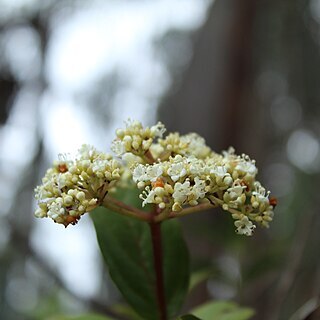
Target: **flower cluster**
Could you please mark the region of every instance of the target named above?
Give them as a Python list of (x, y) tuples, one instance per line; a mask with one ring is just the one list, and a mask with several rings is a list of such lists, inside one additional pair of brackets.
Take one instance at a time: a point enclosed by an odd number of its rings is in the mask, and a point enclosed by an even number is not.
[(215, 206), (220, 206), (225, 210), (230, 212), (235, 220), (236, 231), (240, 234), (251, 235), (255, 227), (254, 222), (258, 223), (267, 228), (273, 216), (273, 207), (269, 202), (269, 195), (256, 179), (257, 169), (254, 162), (244, 155), (236, 157), (233, 148), (221, 155), (213, 154), (203, 159), (199, 159), (193, 155), (187, 156), (176, 155), (167, 161), (157, 162), (153, 164), (138, 164), (132, 170), (133, 179), (137, 184), (138, 188), (143, 188), (141, 195), (143, 206), (149, 203), (157, 204), (163, 210), (169, 212), (180, 212), (187, 206), (196, 206), (200, 203), (210, 203)]
[(94, 148), (87, 145), (83, 145), (76, 159), (72, 161), (65, 156), (60, 156), (60, 160), (55, 162), (52, 168), (48, 169), (42, 181), (42, 185), (38, 186), (35, 190), (35, 196), (38, 202), (38, 208), (34, 214), (38, 217), (51, 217), (55, 222), (67, 225), (76, 223), (84, 213), (90, 211), (99, 205), (109, 190), (120, 178), (121, 171), (119, 163), (109, 155), (98, 151)]
[(138, 156), (143, 156), (147, 153), (151, 146), (155, 138), (161, 137), (165, 131), (164, 125), (160, 122), (150, 128), (148, 127), (144, 128), (140, 122), (136, 121), (132, 121), (128, 120), (124, 129), (117, 129), (116, 134), (117, 138), (113, 142), (111, 148), (112, 151), (119, 156), (121, 156), (126, 153), (132, 153)]
[(178, 133), (171, 133), (164, 139), (159, 139), (159, 145), (165, 150), (172, 156), (179, 154), (184, 156), (188, 156), (193, 155), (199, 159), (203, 159), (209, 156), (212, 151), (205, 143), (205, 139), (197, 134), (195, 133), (190, 133), (185, 135), (181, 135)]
[[(74, 161), (63, 159), (55, 163), (53, 167), (47, 171), (42, 185), (36, 188), (36, 196), (39, 206), (36, 212), (36, 216), (41, 217), (50, 216), (54, 221), (66, 225), (77, 222), (81, 215), (101, 204), (108, 206), (108, 201), (103, 201), (107, 193), (120, 178), (121, 173), (125, 171), (121, 178), (133, 182), (141, 191), (140, 196), (143, 206), (151, 204), (157, 208), (159, 221), (174, 217), (178, 217), (202, 208), (219, 207), (231, 213), (237, 233), (251, 236), (257, 224), (267, 228), (273, 218), (274, 200), (269, 198), (269, 192), (256, 180), (257, 168), (254, 161), (246, 155), (236, 155), (233, 147), (219, 154), (214, 152), (206, 144), (204, 139), (196, 133), (181, 135), (177, 133), (170, 133), (164, 138), (162, 137), (166, 129), (161, 122), (153, 126), (144, 128), (140, 122), (134, 121), (128, 121), (124, 129), (118, 129), (111, 148), (122, 161), (116, 161), (110, 156), (97, 151), (93, 147), (83, 146), (79, 152), (79, 156)], [(136, 209), (128, 213), (128, 206), (124, 206), (118, 212), (139, 217)], [(115, 211), (120, 202), (114, 203), (110, 197), (109, 207)], [(146, 220), (144, 212), (142, 219)]]

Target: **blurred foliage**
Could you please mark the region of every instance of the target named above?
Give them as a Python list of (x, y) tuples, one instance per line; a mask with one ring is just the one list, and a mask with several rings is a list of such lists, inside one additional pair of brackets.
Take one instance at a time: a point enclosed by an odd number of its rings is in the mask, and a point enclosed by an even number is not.
[(47, 319), (48, 320), (112, 320), (112, 318), (104, 316), (92, 314), (83, 314), (85, 315), (73, 316), (54, 316)]
[(230, 320), (246, 320), (251, 318), (254, 313), (251, 309), (247, 308), (243, 308), (238, 306), (234, 303), (226, 301), (219, 301), (215, 302), (207, 303), (202, 306), (198, 307), (191, 313), (202, 319), (209, 319)]

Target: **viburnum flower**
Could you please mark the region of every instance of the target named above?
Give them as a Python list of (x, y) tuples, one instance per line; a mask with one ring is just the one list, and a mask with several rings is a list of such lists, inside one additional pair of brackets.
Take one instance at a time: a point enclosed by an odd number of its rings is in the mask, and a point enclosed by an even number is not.
[[(176, 132), (163, 137), (166, 130), (162, 122), (150, 127), (143, 127), (140, 122), (128, 120), (125, 124), (125, 128), (116, 130), (116, 137), (110, 146), (116, 157), (98, 151), (93, 147), (84, 145), (75, 159), (61, 158), (47, 172), (40, 185), (35, 189), (38, 208), (34, 214), (38, 217), (50, 217), (56, 222), (66, 225), (75, 224), (85, 212), (89, 212), (98, 206), (103, 205), (119, 213), (131, 216), (141, 220), (158, 222), (214, 207), (220, 207), (232, 215), (237, 234), (251, 236), (257, 224), (267, 228), (273, 219), (274, 199), (270, 200), (270, 193), (255, 179), (258, 172), (255, 161), (244, 154), (236, 155), (233, 147), (219, 154), (206, 145), (204, 138), (195, 133), (181, 135)], [(137, 208), (133, 208), (112, 197), (111, 191), (124, 186), (136, 185), (140, 190), (141, 207), (152, 205), (156, 207), (157, 216), (151, 215)]]
[(47, 170), (45, 176), (42, 180), (42, 185), (35, 188), (35, 197), (38, 202), (38, 208), (34, 214), (38, 217), (50, 217), (56, 222), (66, 225), (75, 224), (83, 214), (92, 210), (99, 205), (115, 182), (120, 179), (121, 170), (120, 164), (109, 155), (98, 151), (93, 146), (83, 145), (79, 151), (78, 155), (75, 160), (67, 159), (61, 159), (53, 164), (53, 167)]

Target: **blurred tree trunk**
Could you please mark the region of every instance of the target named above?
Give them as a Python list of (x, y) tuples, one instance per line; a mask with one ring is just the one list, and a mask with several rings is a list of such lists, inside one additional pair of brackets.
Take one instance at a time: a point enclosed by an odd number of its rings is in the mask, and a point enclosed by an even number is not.
[(204, 136), (212, 147), (218, 151), (231, 145), (241, 145), (242, 132), (246, 124), (246, 115), (249, 111), (249, 105), (244, 103), (248, 92), (251, 79), (250, 70), (252, 43), (252, 30), (255, 13), (256, 1), (217, 0), (212, 6), (207, 22), (197, 36), (194, 46), (194, 54), (192, 62), (185, 75), (180, 89), (166, 99), (160, 109), (160, 119), (165, 122), (169, 130), (184, 132), (194, 131)]
[[(289, 165), (285, 145), (289, 136), (296, 128), (286, 132), (280, 130), (272, 123), (270, 107), (275, 100), (282, 96), (292, 97), (301, 103), (303, 113), (300, 125), (319, 133), (318, 125), (320, 93), (318, 86), (320, 65), (319, 50), (320, 23), (312, 14), (319, 15), (309, 1), (296, 0), (274, 1), (255, 1), (217, 0), (212, 7), (207, 22), (197, 36), (194, 46), (194, 57), (179, 89), (167, 97), (160, 110), (160, 118), (167, 126), (169, 131), (179, 131), (184, 133), (194, 131), (203, 135), (214, 150), (219, 151), (233, 145), (239, 153), (244, 152), (254, 156), (262, 169), (264, 163), (270, 162), (270, 155), (277, 153), (275, 161)], [(316, 214), (318, 200), (310, 198), (311, 190), (308, 196), (298, 196), (300, 205), (304, 210), (302, 217), (298, 207), (282, 209), (285, 216), (279, 223), (289, 219), (294, 224), (293, 231), (287, 233), (285, 225), (277, 227), (287, 235), (285, 241), (281, 244), (281, 237), (275, 232), (268, 241), (257, 234), (256, 242), (245, 245), (255, 252), (261, 251), (261, 246), (275, 247), (271, 251), (277, 258), (278, 269), (273, 269), (268, 273), (255, 280), (251, 287), (246, 286), (241, 293), (243, 302), (252, 306), (256, 309), (255, 319), (263, 320), (276, 319), (287, 319), (301, 306), (307, 301), (319, 295), (319, 254), (315, 254), (313, 243), (319, 243), (319, 234), (316, 230), (319, 225), (319, 218)], [(197, 237), (192, 237), (190, 231), (196, 223), (212, 225), (217, 229), (217, 218), (215, 214), (211, 214), (183, 220), (186, 226), (190, 225), (188, 233), (191, 252), (194, 257), (215, 257), (219, 249), (212, 243), (215, 239), (213, 234), (211, 241), (202, 241)], [(303, 185), (304, 191), (318, 188), (318, 175), (310, 176), (296, 173), (297, 185)], [(206, 299), (206, 289), (204, 285), (192, 299), (191, 304), (195, 304)], [(268, 79), (262, 79), (265, 74), (269, 72)]]
[[(231, 0), (217, 0), (213, 5), (209, 13), (208, 20), (198, 34), (195, 42), (193, 59), (185, 75), (181, 86), (174, 94), (170, 94), (160, 108), (160, 118), (166, 125), (169, 131), (178, 131), (183, 133), (196, 132), (205, 137), (208, 144), (216, 151), (227, 148), (231, 145), (249, 152), (251, 148), (245, 148), (245, 136), (248, 132), (247, 127), (251, 107), (246, 100), (249, 94), (251, 78), (251, 67), (252, 31), (256, 7), (254, 0), (243, 1)], [(200, 240), (191, 233), (187, 235), (192, 256), (200, 258), (211, 257), (215, 249), (210, 242)], [(207, 300), (208, 296), (205, 284), (194, 291), (188, 303), (188, 307), (196, 305)], [(216, 214), (203, 215), (184, 220), (185, 224), (192, 226), (196, 223), (200, 224), (209, 225), (217, 218)], [(250, 129), (258, 132), (258, 127)]]

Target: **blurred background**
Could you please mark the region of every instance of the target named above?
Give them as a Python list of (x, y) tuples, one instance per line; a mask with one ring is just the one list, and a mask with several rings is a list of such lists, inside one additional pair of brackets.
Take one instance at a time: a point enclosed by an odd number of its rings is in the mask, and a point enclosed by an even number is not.
[(46, 219), (38, 220), (33, 217), (34, 207), (33, 190), (58, 153), (73, 153), (84, 143), (90, 143), (102, 150), (108, 150), (115, 129), (130, 117), (152, 126), (159, 119), (166, 124), (168, 131), (199, 132), (214, 150), (219, 152), (231, 145), (240, 153), (245, 152), (257, 161), (260, 180), (278, 200), (275, 219), (269, 230), (256, 230), (254, 237), (246, 238), (235, 235), (232, 220), (218, 210), (181, 219), (192, 257), (192, 268), (203, 280), (192, 292), (184, 308), (186, 310), (208, 299), (231, 299), (256, 310), (255, 320), (291, 319), (319, 319), (320, 275), (320, 198), (317, 193), (320, 189), (320, 0), (245, 0), (117, 0), (65, 1), (43, 0), (0, 0), (0, 320), (43, 319), (57, 313), (73, 314), (90, 311), (108, 313), (111, 306), (120, 301), (120, 296), (104, 271), (90, 218), (87, 214), (76, 227), (64, 228)]

